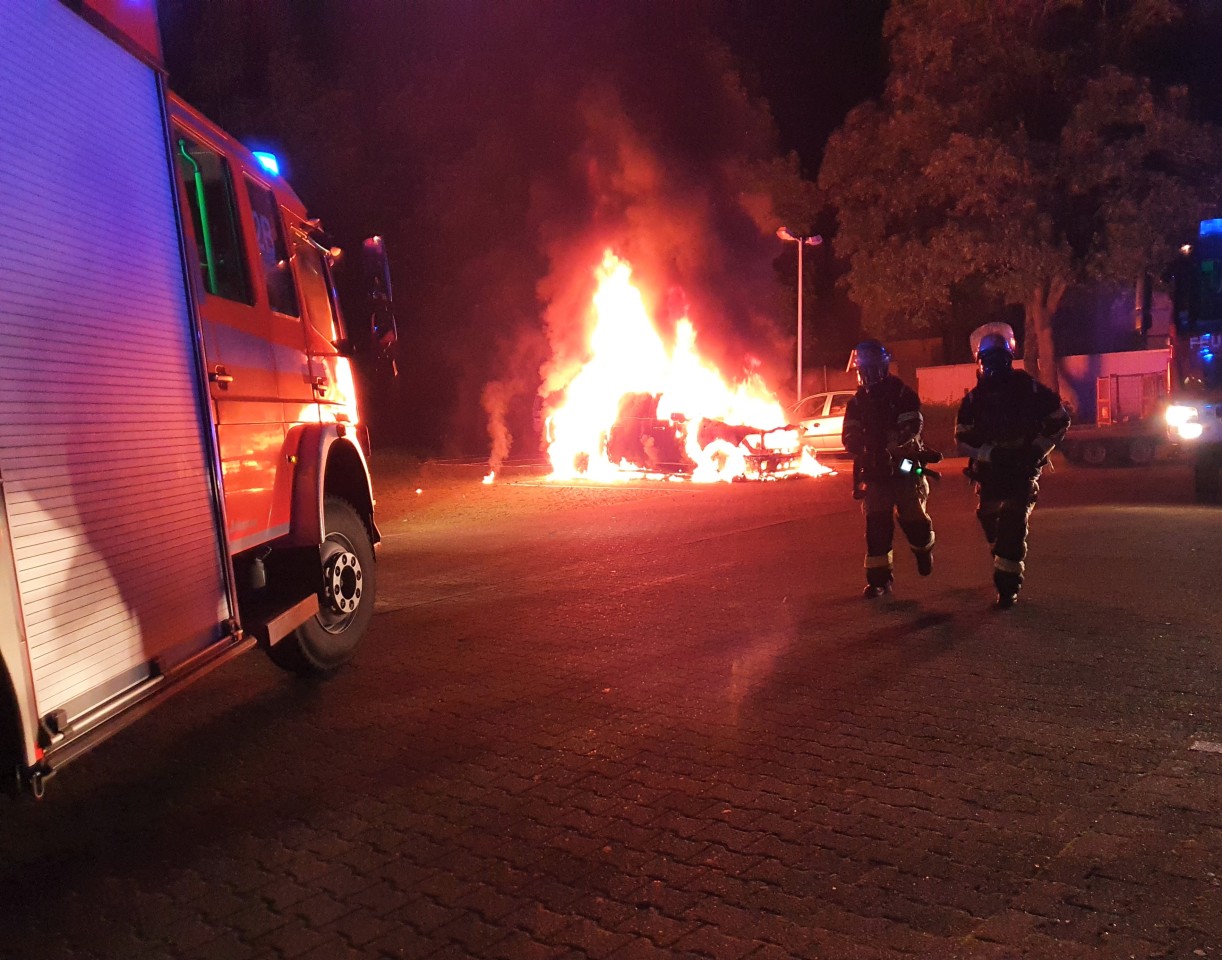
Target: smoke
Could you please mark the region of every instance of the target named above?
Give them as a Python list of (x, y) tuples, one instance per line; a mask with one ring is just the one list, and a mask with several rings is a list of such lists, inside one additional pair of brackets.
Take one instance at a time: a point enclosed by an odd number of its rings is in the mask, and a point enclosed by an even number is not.
[(537, 374), (545, 347), (537, 331), (529, 327), (520, 328), (511, 343), (495, 355), (505, 360), (504, 375), (485, 384), (481, 394), (481, 405), (486, 417), (487, 436), (490, 442), (489, 471), (499, 474), (513, 447), (514, 437), (514, 407), (531, 403), (530, 433), (539, 433), (541, 425), (538, 421), (539, 405), (531, 402), (535, 396), (537, 384)]
[[(476, 233), (467, 263), (481, 265), (459, 277), (458, 288), (480, 295), (477, 322), (505, 323), (514, 335), (499, 335), (489, 351), (467, 338), (462, 343), (464, 379), (484, 376), (480, 389), (484, 436), (491, 442), (490, 465), (495, 471), (509, 455), (537, 456), (544, 445), (542, 416), (585, 362), (596, 270), (607, 248), (630, 263), (651, 314), (663, 326), (689, 312), (697, 327), (701, 351), (732, 377), (754, 372), (784, 377), (793, 343), (776, 318), (786, 316), (773, 262), (779, 254), (773, 196), (800, 183), (796, 164), (778, 156), (767, 106), (747, 95), (723, 48), (706, 35), (693, 38), (686, 26), (672, 35), (638, 32), (630, 18), (614, 20), (611, 38), (587, 24), (568, 24), (564, 45), (534, 52), (548, 63), (526, 70), (506, 68), (501, 79), (511, 84), (525, 76), (528, 92), (511, 87), (492, 94), (498, 107), (480, 136), (484, 149), (462, 155), (467, 180), (498, 192), (493, 176), (526, 187), (495, 206), (512, 214), (497, 221), (497, 237), (513, 240), (512, 259), (497, 260), (496, 250), (478, 251), (485, 233)], [(438, 221), (443, 232), (454, 224), (455, 201)], [(527, 262), (535, 269), (526, 303)], [(445, 182), (452, 187), (456, 178), (451, 168)], [(456, 201), (461, 211), (470, 195)]]
[(485, 386), (482, 396), (483, 407), (488, 415), (488, 432), (491, 442), (489, 466), (491, 472), (499, 473), (512, 445), (513, 438), (506, 421), (506, 411), (513, 392), (513, 385), (511, 381), (494, 381)]
[(789, 344), (775, 324), (776, 289), (772, 269), (777, 221), (768, 192), (749, 182), (753, 171), (748, 158), (732, 155), (710, 163), (686, 157), (681, 150), (667, 153), (665, 137), (650, 141), (613, 84), (603, 83), (587, 88), (577, 105), (584, 138), (573, 156), (587, 213), (582, 220), (550, 236), (546, 246), (550, 271), (538, 286), (551, 356), (542, 368), (539, 393), (546, 407), (556, 400), (587, 359), (584, 353), (591, 317), (594, 271), (607, 248), (630, 263), (653, 317), (664, 327), (689, 313), (696, 324), (702, 350), (733, 378), (768, 367), (778, 371)]

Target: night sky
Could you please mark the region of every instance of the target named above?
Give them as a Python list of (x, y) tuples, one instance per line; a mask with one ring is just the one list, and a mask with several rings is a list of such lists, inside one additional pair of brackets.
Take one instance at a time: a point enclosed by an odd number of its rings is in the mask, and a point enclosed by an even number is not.
[(815, 178), (826, 139), (854, 105), (880, 95), (887, 65), (881, 30), (887, 0), (774, 0), (770, 2), (738, 1), (724, 4), (724, 13), (716, 21), (716, 32), (740, 56), (746, 78), (771, 105), (784, 150), (797, 150), (805, 177)]

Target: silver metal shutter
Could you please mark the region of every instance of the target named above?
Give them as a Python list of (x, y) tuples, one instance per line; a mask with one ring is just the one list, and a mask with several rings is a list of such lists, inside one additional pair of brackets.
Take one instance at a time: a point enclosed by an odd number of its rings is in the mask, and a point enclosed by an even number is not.
[(156, 74), (56, 0), (0, 2), (0, 269), (0, 467), (39, 714), (65, 707), (72, 716), (148, 674), (147, 662), (171, 650), (176, 657), (216, 640), (229, 613), (199, 404), (194, 349), (181, 265)]

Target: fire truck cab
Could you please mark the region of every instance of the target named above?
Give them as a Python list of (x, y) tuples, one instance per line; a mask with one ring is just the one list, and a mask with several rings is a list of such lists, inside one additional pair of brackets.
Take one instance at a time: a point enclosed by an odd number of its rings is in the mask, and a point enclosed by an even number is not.
[[(0, 246), (7, 260), (0, 274), (0, 767), (8, 787), (26, 785), (39, 794), (47, 777), (188, 681), (253, 645), (263, 646), (277, 664), (300, 674), (328, 675), (350, 659), (372, 615), (376, 588), (374, 504), (352, 364), (352, 344), (339, 309), (331, 272), (336, 253), (269, 157), (256, 156), (165, 89), (152, 2), (32, 0), (0, 7)], [(382, 242), (372, 237), (364, 246), (379, 281), (372, 312), (383, 320), (369, 339), (391, 348), (395, 337)]]

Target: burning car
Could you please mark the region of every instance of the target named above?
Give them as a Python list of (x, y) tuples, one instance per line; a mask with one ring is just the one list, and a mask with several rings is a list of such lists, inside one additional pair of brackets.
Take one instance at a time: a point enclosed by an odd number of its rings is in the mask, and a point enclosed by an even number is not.
[(547, 449), (554, 480), (587, 479), (608, 482), (643, 476), (677, 477), (702, 482), (762, 479), (827, 473), (771, 391), (755, 373), (733, 383), (697, 351), (695, 327), (688, 316), (677, 317), (670, 345), (659, 333), (632, 278), (631, 266), (608, 250), (599, 268), (587, 357), (549, 401), (545, 420)]

